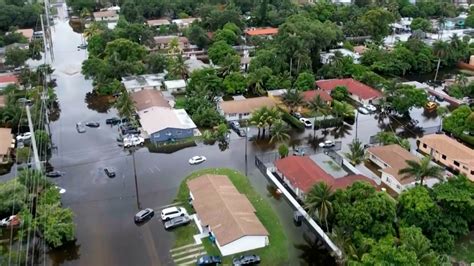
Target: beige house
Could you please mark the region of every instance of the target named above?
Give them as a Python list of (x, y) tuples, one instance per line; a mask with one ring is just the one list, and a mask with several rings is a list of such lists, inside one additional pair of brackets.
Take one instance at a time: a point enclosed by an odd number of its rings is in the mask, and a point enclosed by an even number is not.
[(152, 20), (147, 20), (147, 24), (151, 27), (170, 26), (169, 25), (171, 24), (169, 20), (165, 19), (156, 19)]
[(0, 163), (3, 164), (8, 163), (10, 158), (11, 150), (14, 149), (15, 145), (15, 139), (14, 139), (10, 128), (0, 128)]
[(189, 189), (193, 207), (196, 212), (197, 225), (201, 233), (205, 234), (210, 233), (215, 236), (216, 244), (223, 256), (239, 253), (255, 249), (262, 248), (269, 245), (268, 232), (255, 214), (256, 210), (246, 196), (240, 193), (232, 183), (228, 177), (224, 175), (214, 175), (206, 174), (188, 181), (187, 185)]
[(227, 121), (246, 120), (251, 118), (252, 112), (263, 107), (269, 107), (267, 108), (275, 107), (276, 103), (269, 97), (261, 96), (263, 97), (247, 98), (242, 97), (244, 96), (237, 97), (237, 96), (231, 101), (223, 101), (219, 102), (218, 107), (219, 112), (225, 117)]
[(154, 37), (154, 41), (158, 50), (164, 49), (168, 49), (173, 39), (178, 39), (178, 43), (179, 47), (181, 50), (186, 49), (189, 47), (189, 42), (187, 38), (186, 37), (182, 37), (170, 35), (168, 36), (156, 36)]
[(406, 160), (420, 161), (420, 159), (397, 144), (391, 144), (393, 145), (378, 146), (367, 149), (368, 159), (379, 167), (381, 181), (395, 191), (395, 192), (400, 193), (405, 189), (414, 186), (416, 182), (413, 177), (406, 178), (398, 173), (402, 169), (407, 167)]
[(104, 10), (106, 11), (102, 11), (94, 12), (93, 15), (95, 21), (103, 21), (112, 22), (117, 21), (119, 20), (119, 16), (117, 12), (114, 10)]
[(432, 156), (433, 160), (457, 172), (464, 174), (472, 181), (474, 181), (474, 150), (445, 135), (435, 134), (427, 135), (419, 139), (418, 140), (418, 149), (424, 153)]

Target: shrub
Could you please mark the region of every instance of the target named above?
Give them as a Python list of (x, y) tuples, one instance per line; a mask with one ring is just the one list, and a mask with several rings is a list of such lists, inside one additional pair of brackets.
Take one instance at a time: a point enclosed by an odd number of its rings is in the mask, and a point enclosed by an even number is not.
[(286, 112), (282, 112), (282, 119), (290, 125), (295, 128), (301, 131), (304, 131), (305, 127), (303, 123), (293, 116)]

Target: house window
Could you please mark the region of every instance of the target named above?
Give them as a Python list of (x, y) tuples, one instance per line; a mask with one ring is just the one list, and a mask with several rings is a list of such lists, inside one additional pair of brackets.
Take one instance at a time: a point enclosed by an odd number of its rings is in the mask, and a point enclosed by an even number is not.
[(473, 170), (470, 172), (472, 176), (473, 174), (474, 176), (474, 170)]
[(442, 159), (445, 160), (446, 160), (447, 156), (446, 158), (446, 155), (442, 154)]
[(245, 113), (242, 115), (247, 116), (251, 113)]
[(181, 136), (182, 132), (181, 130), (177, 130), (176, 132), (179, 136), (180, 134)]
[(395, 186), (398, 188), (396, 189), (401, 189), (400, 185)]
[(159, 138), (160, 137), (160, 133), (155, 133), (154, 136), (155, 138)]
[(454, 165), (459, 167), (460, 165), (458, 161), (454, 161)]
[(464, 170), (468, 170), (468, 167), (463, 165), (464, 166), (462, 166)]
[(423, 148), (427, 148), (427, 144), (424, 143), (423, 146)]

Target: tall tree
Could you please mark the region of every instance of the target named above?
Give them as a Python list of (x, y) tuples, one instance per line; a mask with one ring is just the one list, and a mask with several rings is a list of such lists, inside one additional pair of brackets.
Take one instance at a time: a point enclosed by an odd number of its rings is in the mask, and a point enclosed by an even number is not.
[(333, 210), (332, 199), (332, 188), (323, 182), (318, 182), (320, 183), (315, 184), (307, 194), (305, 200), (304, 206), (308, 210), (310, 214), (314, 215), (322, 224), (323, 221), (326, 227), (326, 231), (329, 232), (328, 216), (332, 214)]
[(365, 151), (362, 142), (358, 139), (353, 139), (353, 141), (349, 144), (349, 148), (350, 152), (344, 154), (350, 160), (353, 165), (357, 165), (361, 163), (364, 159), (365, 155)]
[(271, 135), (270, 142), (282, 142), (290, 139), (290, 135), (288, 133), (288, 126), (280, 119), (276, 121), (275, 121), (271, 127), (270, 130)]
[(303, 96), (302, 96), (301, 92), (295, 89), (291, 89), (293, 90), (289, 90), (283, 95), (282, 100), (289, 108), (290, 112), (293, 112), (297, 107), (301, 106), (304, 102)]
[(119, 96), (115, 105), (117, 109), (120, 116), (124, 118), (132, 119), (135, 113), (135, 106), (133, 101), (129, 93), (127, 92), (121, 92), (123, 93)]
[(420, 161), (407, 160), (406, 162), (408, 165), (406, 168), (400, 169), (399, 174), (404, 175), (403, 179), (404, 178), (414, 177), (416, 181), (420, 181), (420, 185), (423, 185), (423, 182), (426, 177), (429, 177), (438, 179), (443, 180), (442, 173), (442, 169), (438, 166), (431, 164), (431, 156), (426, 156)]

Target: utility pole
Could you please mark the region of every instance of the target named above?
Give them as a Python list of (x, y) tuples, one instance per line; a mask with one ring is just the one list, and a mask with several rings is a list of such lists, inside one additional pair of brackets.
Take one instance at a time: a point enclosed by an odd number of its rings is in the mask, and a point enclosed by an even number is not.
[(41, 164), (39, 158), (37, 147), (32, 120), (31, 118), (30, 107), (27, 103), (25, 106), (26, 110), (29, 128), (29, 129), (31, 133), (31, 140), (33, 148), (33, 152), (35, 165), (35, 169), (39, 171), (41, 171)]
[(249, 128), (247, 127), (246, 126), (245, 142), (245, 175), (248, 176), (248, 161), (247, 150), (248, 136)]
[(134, 176), (135, 186), (136, 194), (137, 206), (140, 211), (141, 209), (139, 197), (138, 185), (136, 169), (135, 156), (135, 148), (132, 148), (132, 156), (133, 166)]

